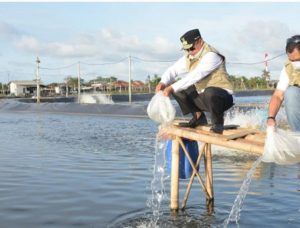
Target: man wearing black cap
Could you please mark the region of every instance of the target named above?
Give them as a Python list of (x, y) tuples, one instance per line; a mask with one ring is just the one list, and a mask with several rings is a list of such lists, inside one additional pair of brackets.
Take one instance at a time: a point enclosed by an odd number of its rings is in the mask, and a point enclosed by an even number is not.
[(267, 119), (267, 126), (275, 126), (276, 124), (275, 118), (280, 108), (283, 101), (286, 103), (284, 105), (289, 125), (293, 131), (300, 131), (300, 35), (295, 35), (288, 39), (286, 45), (286, 51), (288, 59), (281, 72), (280, 76), (279, 81), (271, 99), (269, 106), (269, 116)]
[(200, 125), (207, 125), (207, 120), (204, 112), (209, 112), (211, 115), (212, 126), (210, 130), (215, 133), (222, 134), (224, 126), (224, 112), (233, 106), (233, 97), (232, 99), (233, 88), (228, 78), (228, 74), (225, 67), (225, 57), (203, 40), (198, 29), (194, 29), (185, 33), (180, 39), (185, 55), (182, 57), (174, 64), (166, 70), (162, 76), (161, 81), (156, 88), (156, 92), (162, 90), (165, 96), (172, 94), (178, 103), (184, 115), (191, 113), (193, 114), (193, 118), (187, 123), (181, 123), (180, 126), (194, 128)]

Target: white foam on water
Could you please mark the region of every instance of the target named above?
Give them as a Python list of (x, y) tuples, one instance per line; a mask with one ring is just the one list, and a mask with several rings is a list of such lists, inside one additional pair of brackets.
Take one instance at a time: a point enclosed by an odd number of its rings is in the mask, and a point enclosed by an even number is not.
[[(239, 108), (235, 108), (230, 111), (231, 112), (226, 112), (225, 118), (225, 125), (232, 124), (236, 124), (240, 126), (240, 127), (251, 128), (257, 128), (261, 130), (265, 130), (266, 126), (266, 122), (268, 114), (268, 110), (264, 108), (255, 108), (244, 111)], [(284, 109), (280, 109), (276, 117), (276, 119), (277, 125), (281, 126), (285, 126), (287, 123), (287, 119), (286, 114)]]
[(80, 102), (78, 103), (85, 103), (102, 104), (114, 104), (114, 103), (111, 97), (105, 94), (97, 93), (93, 93), (95, 94), (82, 94), (80, 97)]
[(225, 125), (228, 124), (236, 124), (240, 126), (240, 127), (253, 128), (259, 128), (265, 125), (267, 114), (267, 110), (263, 109), (255, 108), (256, 109), (251, 109), (245, 112), (240, 110), (238, 108), (231, 111), (232, 112), (227, 112), (225, 118)]

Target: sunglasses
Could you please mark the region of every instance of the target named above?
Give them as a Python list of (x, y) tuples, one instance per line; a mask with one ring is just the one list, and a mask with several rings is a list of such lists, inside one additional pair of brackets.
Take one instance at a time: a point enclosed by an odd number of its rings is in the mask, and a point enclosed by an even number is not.
[(300, 43), (300, 36), (297, 36), (293, 37), (287, 39), (287, 44), (293, 43), (296, 44)]
[(185, 51), (190, 52), (190, 51), (194, 51), (195, 49), (194, 44), (191, 48), (187, 49), (185, 49)]

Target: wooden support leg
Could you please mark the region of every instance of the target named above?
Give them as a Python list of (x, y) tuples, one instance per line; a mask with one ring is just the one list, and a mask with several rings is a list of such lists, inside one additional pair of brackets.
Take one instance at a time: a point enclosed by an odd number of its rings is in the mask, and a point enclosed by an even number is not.
[[(196, 175), (195, 171), (193, 171), (192, 176), (191, 174), (190, 180), (187, 187), (182, 204), (182, 208), (183, 210), (186, 206), (186, 203), (189, 196), (190, 191), (192, 186), (192, 184), (194, 180), (194, 178)], [(202, 156), (203, 155), (207, 144), (205, 143), (203, 143), (199, 151), (199, 153), (196, 163), (195, 168), (198, 169), (198, 167), (200, 164), (200, 163)]]
[(214, 212), (214, 199), (210, 199), (212, 200), (206, 200), (206, 204), (207, 210), (208, 215), (212, 215)]
[(197, 177), (200, 184), (204, 193), (205, 193), (207, 198), (209, 198), (209, 196), (204, 183), (202, 178), (198, 172), (198, 171), (195, 167), (195, 165), (190, 156), (184, 145), (182, 140), (180, 138), (178, 139), (181, 146), (193, 170), (193, 172)]
[(205, 164), (205, 173), (206, 177), (205, 184), (209, 197), (207, 200), (213, 200), (214, 196), (213, 185), (213, 180), (212, 163), (212, 157), (211, 148), (211, 144), (208, 144), (206, 148), (205, 155), (204, 166)]
[(170, 206), (171, 210), (178, 210), (179, 206), (178, 207), (179, 203), (179, 154), (180, 156), (179, 149), (179, 139), (177, 136), (172, 142), (172, 156), (171, 175), (171, 196), (170, 201), (171, 199)]

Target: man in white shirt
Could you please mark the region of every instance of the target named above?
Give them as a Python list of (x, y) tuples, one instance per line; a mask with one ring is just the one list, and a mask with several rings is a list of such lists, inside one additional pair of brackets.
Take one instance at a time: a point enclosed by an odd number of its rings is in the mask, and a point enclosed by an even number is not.
[(300, 35), (295, 35), (288, 39), (287, 38), (286, 51), (288, 57), (288, 61), (284, 66), (281, 72), (278, 84), (275, 91), (272, 96), (269, 106), (269, 116), (267, 119), (267, 126), (275, 126), (276, 122), (275, 118), (280, 108), (283, 101), (289, 125), (293, 131), (300, 131)]
[(165, 96), (172, 94), (178, 103), (184, 115), (192, 113), (193, 117), (188, 123), (181, 123), (181, 126), (194, 128), (200, 125), (207, 125), (207, 120), (204, 112), (209, 112), (211, 115), (211, 120), (212, 124), (211, 131), (215, 133), (222, 134), (224, 127), (224, 112), (233, 105), (233, 97), (232, 99), (233, 88), (229, 80), (225, 65), (225, 57), (203, 40), (198, 29), (194, 29), (187, 32), (180, 38), (185, 55), (181, 58), (164, 72), (159, 83), (156, 88), (156, 92), (162, 90)]

